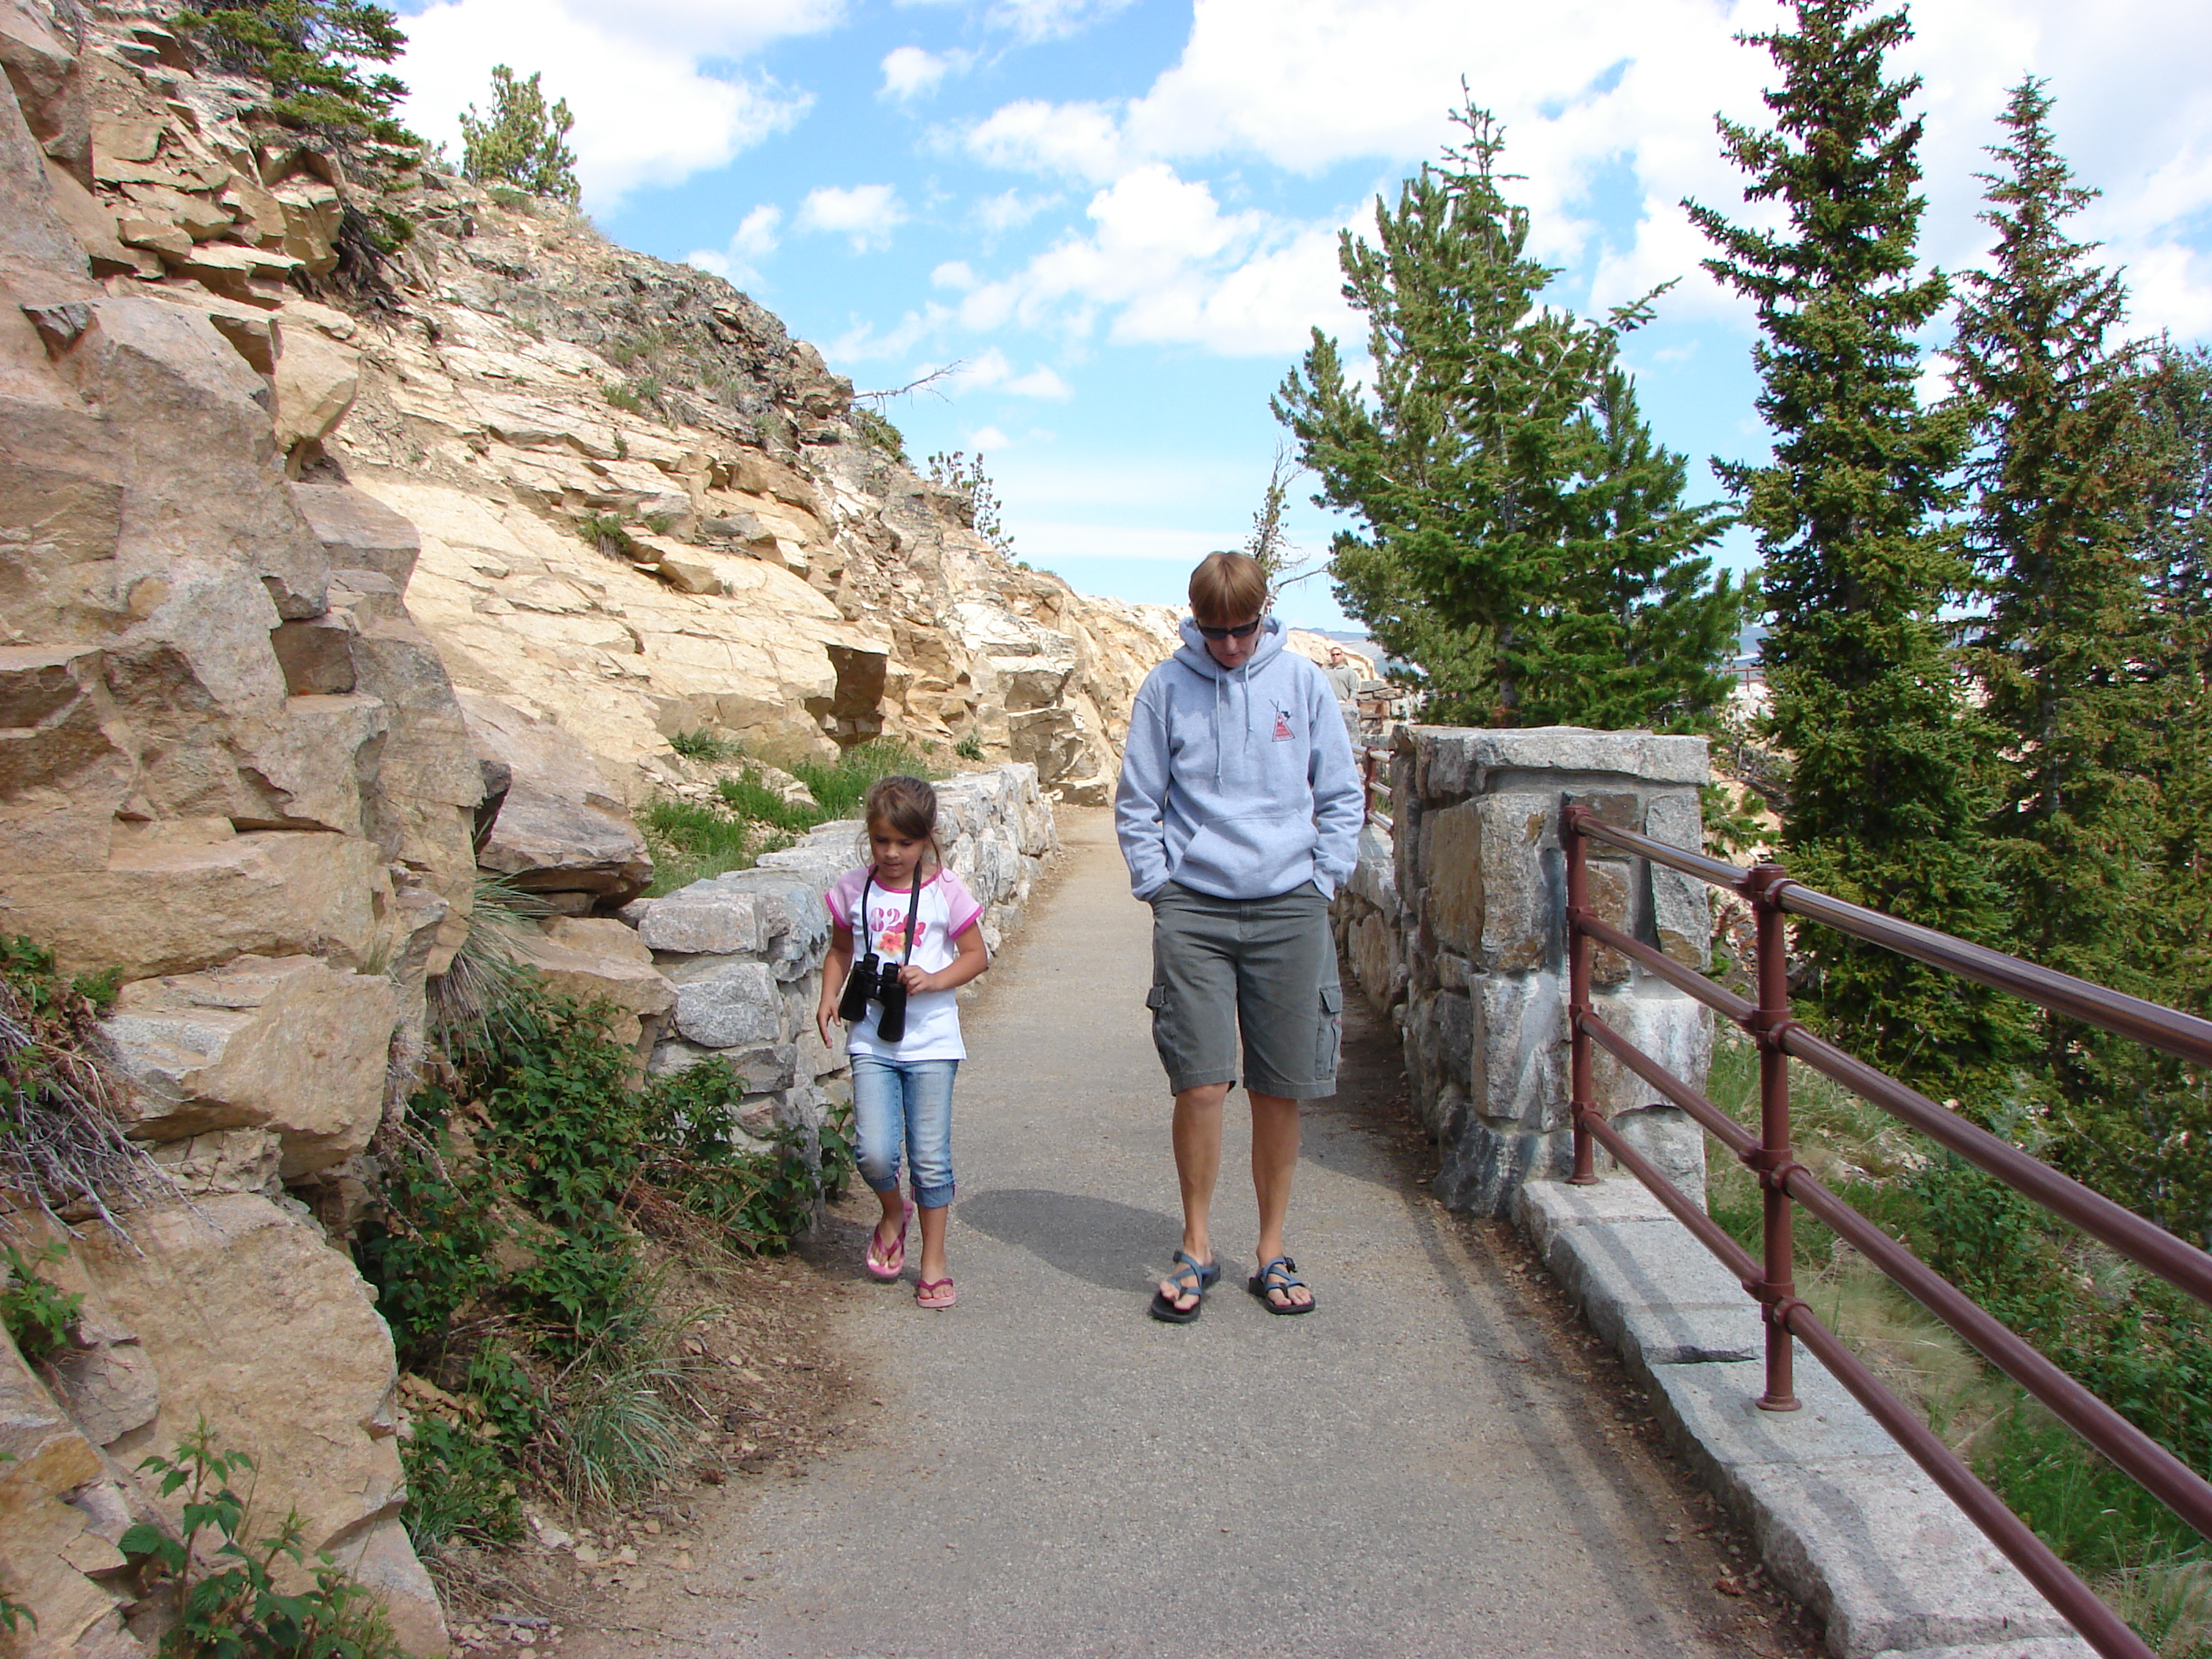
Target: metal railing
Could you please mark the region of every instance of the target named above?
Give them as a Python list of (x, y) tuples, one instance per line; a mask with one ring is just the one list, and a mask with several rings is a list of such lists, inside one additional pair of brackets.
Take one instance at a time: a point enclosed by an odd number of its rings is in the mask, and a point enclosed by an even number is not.
[[(1656, 1194), (1761, 1304), (1765, 1331), (1765, 1410), (1795, 1411), (1793, 1339), (1801, 1340), (2106, 1659), (2154, 1659), (2153, 1650), (1824, 1325), (1794, 1292), (1792, 1202), (1802, 1205), (2197, 1532), (2212, 1540), (2212, 1486), (1820, 1182), (1791, 1152), (1790, 1060), (1805, 1063), (2200, 1301), (2212, 1306), (2212, 1257), (1813, 1034), (1789, 1014), (1786, 918), (1796, 915), (2202, 1064), (2212, 1065), (2212, 1024), (1814, 891), (1771, 863), (1744, 870), (1605, 823), (1589, 808), (1570, 805), (1562, 817), (1568, 879), (1574, 1183), (1594, 1182), (1594, 1147), (1600, 1145)], [(1599, 918), (1589, 907), (1588, 842), (1595, 841), (1735, 893), (1750, 903), (1755, 920), (1755, 1001), (1749, 1001)], [(1593, 951), (1602, 945), (1709, 1006), (1754, 1037), (1759, 1053), (1760, 1127), (1756, 1135), (1607, 1025), (1592, 1005)], [(1620, 1134), (1595, 1107), (1592, 1045), (1601, 1047), (1703, 1127), (1758, 1175), (1763, 1194), (1762, 1259), (1751, 1255)]]

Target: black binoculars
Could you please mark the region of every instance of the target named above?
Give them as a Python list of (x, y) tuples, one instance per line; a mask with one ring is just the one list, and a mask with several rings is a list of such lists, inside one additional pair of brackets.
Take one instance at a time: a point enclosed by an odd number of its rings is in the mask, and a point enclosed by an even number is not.
[(900, 964), (883, 963), (872, 951), (852, 968), (842, 995), (838, 1010), (840, 1018), (851, 1024), (865, 1018), (868, 1001), (874, 999), (883, 1004), (877, 1034), (886, 1043), (896, 1043), (903, 1038), (908, 993), (903, 982)]

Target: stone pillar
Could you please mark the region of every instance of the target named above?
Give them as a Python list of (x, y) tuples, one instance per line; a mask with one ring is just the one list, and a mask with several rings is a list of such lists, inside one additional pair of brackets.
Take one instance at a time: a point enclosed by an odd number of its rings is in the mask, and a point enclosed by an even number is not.
[[(1367, 832), (1358, 872), (1336, 904), (1338, 933), (1355, 977), (1401, 1031), (1414, 1109), (1440, 1152), (1434, 1191), (1450, 1207), (1502, 1216), (1522, 1180), (1564, 1177), (1571, 1169), (1565, 862), (1559, 839), (1561, 807), (1579, 803), (1655, 839), (1694, 849), (1702, 842), (1698, 786), (1709, 777), (1705, 739), (1565, 727), (1490, 729), (1399, 726), (1394, 739), (1393, 833)], [(1593, 843), (1589, 871), (1593, 908), (1632, 934), (1702, 969), (1709, 954), (1709, 906), (1702, 884)], [(1611, 951), (1597, 952), (1593, 996), (1599, 1015), (1686, 1080), (1702, 1087), (1711, 1056), (1711, 1018), (1702, 1006)], [(1600, 1050), (1595, 1065), (1596, 1101), (1637, 1146), (1692, 1194), (1702, 1199), (1705, 1159), (1698, 1127)]]

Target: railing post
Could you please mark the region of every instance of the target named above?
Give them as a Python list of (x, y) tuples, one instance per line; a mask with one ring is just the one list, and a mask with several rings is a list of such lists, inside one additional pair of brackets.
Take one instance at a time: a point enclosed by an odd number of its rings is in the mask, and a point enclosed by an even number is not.
[(1794, 1390), (1794, 1347), (1786, 1321), (1794, 1297), (1793, 1205), (1784, 1183), (1792, 1166), (1789, 1058), (1780, 1042), (1784, 1028), (1790, 1022), (1786, 917), (1773, 896), (1785, 872), (1778, 864), (1757, 865), (1744, 884), (1755, 909), (1758, 1006), (1754, 1018), (1760, 1063), (1760, 1145), (1753, 1158), (1763, 1190), (1763, 1281), (1757, 1290), (1765, 1326), (1766, 1390), (1758, 1402), (1761, 1410), (1787, 1412), (1801, 1408)]
[(1562, 839), (1566, 856), (1569, 943), (1571, 1055), (1570, 1114), (1573, 1129), (1573, 1168), (1569, 1184), (1590, 1185), (1598, 1182), (1594, 1167), (1594, 1139), (1585, 1125), (1585, 1114), (1595, 1110), (1591, 1042), (1581, 1023), (1590, 1012), (1593, 943), (1579, 924), (1588, 910), (1587, 845), (1580, 829), (1581, 807), (1570, 805), (1562, 813)]

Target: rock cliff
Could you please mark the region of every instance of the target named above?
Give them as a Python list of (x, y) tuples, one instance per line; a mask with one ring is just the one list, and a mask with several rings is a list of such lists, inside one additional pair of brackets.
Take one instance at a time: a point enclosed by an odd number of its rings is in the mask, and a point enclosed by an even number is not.
[[(627, 793), (666, 782), (674, 732), (720, 728), (771, 757), (883, 734), (1036, 763), (1046, 786), (1079, 801), (1104, 798), (1135, 682), (1174, 645), (1169, 612), (1076, 595), (1059, 579), (1018, 568), (975, 529), (966, 495), (927, 481), (867, 439), (888, 428), (854, 412), (851, 386), (767, 312), (717, 277), (610, 246), (573, 210), (418, 167), (410, 153), (357, 145), (342, 154), (258, 119), (253, 83), (193, 70), (190, 47), (155, 18), (94, 7), (80, 51), (37, 0), (0, 0), (10, 69), (47, 173), (50, 234), (83, 254), (106, 289), (161, 299), (226, 342), (232, 380), (255, 382), (304, 514), (401, 592), (457, 684), (557, 721), (585, 740)], [(295, 654), (309, 659), (343, 623), (303, 631)], [(330, 489), (345, 483), (393, 511), (386, 516)], [(197, 453), (179, 422), (176, 459)]]

